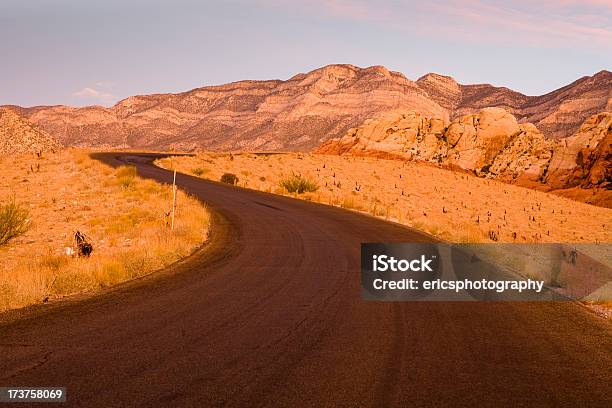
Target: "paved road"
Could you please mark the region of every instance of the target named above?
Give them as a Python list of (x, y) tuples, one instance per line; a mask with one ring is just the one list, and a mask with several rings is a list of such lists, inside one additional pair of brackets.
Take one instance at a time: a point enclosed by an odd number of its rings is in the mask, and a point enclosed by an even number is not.
[[(612, 332), (610, 324), (572, 303), (382, 303), (361, 301), (359, 285), (359, 243), (366, 241), (423, 241), (429, 238), (403, 227), (343, 210), (242, 189), (179, 175), (178, 184), (207, 202), (214, 211), (213, 241), (207, 250), (168, 270), (92, 297), (27, 310), (20, 319), (0, 324), (0, 385), (67, 386), (69, 406), (98, 407), (127, 406), (159, 407), (254, 406), (378, 406), (612, 406)], [(163, 181), (170, 181), (170, 173), (145, 163), (138, 163), (139, 173)]]

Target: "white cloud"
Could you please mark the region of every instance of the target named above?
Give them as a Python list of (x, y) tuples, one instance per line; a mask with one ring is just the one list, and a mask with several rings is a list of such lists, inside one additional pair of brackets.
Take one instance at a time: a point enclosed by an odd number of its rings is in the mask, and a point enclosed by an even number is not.
[[(117, 97), (109, 92), (91, 87), (86, 87), (82, 89), (71, 94), (76, 97), (81, 98), (93, 99), (98, 101), (103, 104), (111, 104), (116, 101)], [(100, 86), (101, 82), (98, 82), (96, 85)]]

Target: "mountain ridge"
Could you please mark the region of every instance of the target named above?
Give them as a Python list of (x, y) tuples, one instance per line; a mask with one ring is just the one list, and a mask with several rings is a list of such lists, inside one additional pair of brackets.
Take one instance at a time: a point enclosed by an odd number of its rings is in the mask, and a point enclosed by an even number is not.
[(129, 96), (109, 108), (100, 106), (74, 107), (60, 105), (28, 107), (10, 106), (17, 112), (65, 144), (84, 147), (120, 147), (191, 150), (310, 150), (326, 140), (339, 137), (368, 118), (399, 110), (414, 110), (424, 115), (440, 117), (448, 122), (466, 114), (473, 114), (486, 107), (500, 107), (515, 115), (520, 123), (533, 122), (547, 137), (558, 139), (573, 134), (588, 116), (612, 108), (612, 74), (604, 69), (592, 76), (585, 76), (564, 87), (540, 96), (527, 96), (507, 88), (484, 84), (461, 85), (452, 77), (433, 73), (425, 74), (414, 82), (402, 74), (379, 65), (363, 68), (348, 64), (330, 64), (305, 73), (299, 73), (286, 80), (243, 80), (224, 84), (200, 87), (182, 92)]

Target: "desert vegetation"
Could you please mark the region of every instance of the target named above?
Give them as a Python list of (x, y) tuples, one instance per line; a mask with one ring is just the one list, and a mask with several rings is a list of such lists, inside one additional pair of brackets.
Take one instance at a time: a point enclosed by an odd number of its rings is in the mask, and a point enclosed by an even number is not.
[(30, 228), (29, 214), (29, 210), (23, 206), (15, 202), (15, 198), (13, 196), (7, 203), (3, 204), (0, 203), (0, 246), (7, 244), (11, 240), (24, 234)]
[(292, 193), (302, 194), (306, 192), (314, 192), (318, 190), (318, 186), (316, 182), (297, 174), (291, 174), (291, 175), (281, 180), (280, 184), (287, 192)]
[[(127, 166), (114, 169), (89, 158), (85, 151), (68, 150), (57, 153), (32, 154), (0, 158), (0, 168), (4, 176), (0, 182), (0, 233), (3, 237), (4, 245), (0, 245), (0, 311), (58, 298), (79, 292), (94, 290), (145, 275), (190, 254), (206, 240), (209, 220), (206, 209), (199, 201), (179, 191), (175, 227), (170, 229), (170, 212), (172, 205), (172, 187), (139, 178), (134, 167)], [(72, 248), (75, 231), (83, 232), (94, 248), (90, 257), (68, 256), (66, 248)]]
[(206, 172), (207, 170), (201, 167), (196, 167), (191, 170), (192, 174), (197, 175), (195, 176), (200, 176)]
[(234, 185), (238, 183), (238, 179), (236, 175), (232, 173), (225, 173), (221, 176), (220, 181), (227, 184)]
[[(239, 186), (279, 194), (287, 194), (295, 197), (363, 212), (418, 229), (442, 239), (455, 242), (578, 242), (589, 243), (610, 242), (612, 238), (612, 210), (577, 202), (547, 193), (476, 177), (466, 173), (449, 171), (427, 164), (370, 157), (335, 156), (300, 153), (261, 155), (249, 153), (202, 153), (194, 157), (182, 157), (174, 160), (178, 170), (187, 173), (194, 167), (207, 165), (212, 170), (201, 177), (217, 180), (226, 172), (241, 173)], [(313, 190), (294, 188), (299, 183), (294, 174), (300, 174), (300, 179), (309, 181), (319, 187)], [(157, 162), (162, 166), (169, 165), (166, 158)]]

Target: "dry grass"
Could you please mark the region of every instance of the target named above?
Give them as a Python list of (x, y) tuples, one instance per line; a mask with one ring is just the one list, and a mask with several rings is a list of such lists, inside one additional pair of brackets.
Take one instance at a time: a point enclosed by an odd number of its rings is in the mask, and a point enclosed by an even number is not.
[[(0, 168), (4, 177), (0, 181), (0, 202), (12, 197), (30, 210), (31, 227), (26, 233), (0, 248), (0, 310), (15, 308), (84, 291), (90, 291), (142, 276), (167, 265), (191, 253), (206, 240), (209, 220), (206, 210), (199, 201), (179, 191), (176, 224), (173, 232), (168, 226), (171, 203), (171, 187), (138, 178), (134, 168), (124, 167), (115, 170), (89, 158), (85, 151), (69, 150), (55, 155), (49, 154), (38, 160), (34, 154), (0, 159)], [(75, 258), (64, 255), (64, 248), (70, 246), (75, 230), (83, 231), (92, 241), (94, 252), (90, 258)]]
[[(581, 203), (546, 193), (454, 172), (418, 163), (362, 157), (330, 156), (299, 153), (276, 154), (272, 155), (203, 153), (195, 157), (174, 158), (174, 163), (180, 172), (189, 173), (191, 169), (205, 166), (211, 170), (200, 176), (217, 181), (223, 173), (229, 172), (241, 175), (238, 185), (278, 194), (287, 194), (278, 183), (297, 172), (320, 186), (316, 192), (293, 195), (300, 198), (370, 213), (375, 216), (405, 224), (449, 241), (458, 242), (493, 242), (491, 236), (499, 242), (580, 242), (599, 243), (612, 241), (612, 210)], [(170, 166), (168, 159), (158, 161), (163, 166)]]

